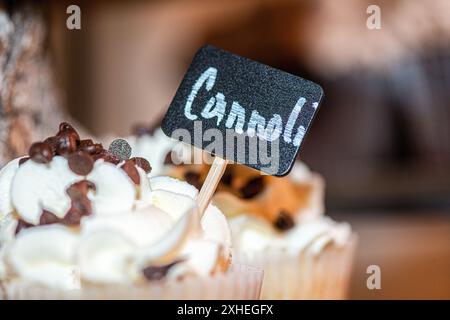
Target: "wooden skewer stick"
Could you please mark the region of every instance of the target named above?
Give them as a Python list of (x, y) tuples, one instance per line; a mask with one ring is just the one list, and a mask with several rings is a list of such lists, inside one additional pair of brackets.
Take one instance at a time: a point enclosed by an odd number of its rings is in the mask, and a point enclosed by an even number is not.
[(202, 217), (224, 173), (227, 165), (228, 164), (228, 160), (223, 159), (219, 157), (215, 157), (207, 176), (197, 197), (197, 203), (199, 210), (200, 218)]

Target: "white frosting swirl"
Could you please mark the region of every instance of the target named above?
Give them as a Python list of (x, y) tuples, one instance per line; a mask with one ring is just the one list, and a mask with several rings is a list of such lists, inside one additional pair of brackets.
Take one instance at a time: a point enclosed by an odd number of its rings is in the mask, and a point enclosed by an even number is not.
[(127, 137), (125, 138), (132, 148), (132, 157), (141, 157), (146, 159), (152, 164), (152, 170), (149, 175), (151, 177), (155, 177), (168, 174), (171, 168), (171, 164), (165, 164), (166, 157), (170, 151), (171, 152), (176, 155), (171, 159), (177, 164), (191, 164), (193, 159), (202, 159), (202, 157), (209, 157), (208, 153), (203, 153), (201, 149), (191, 147), (190, 145), (177, 141), (166, 136), (163, 132), (161, 128), (157, 128), (152, 135), (146, 134), (138, 137), (134, 136)]
[(349, 223), (337, 223), (330, 218), (324, 216), (306, 220), (296, 224), (292, 229), (282, 232), (275, 230), (273, 226), (263, 219), (248, 215), (242, 215), (229, 219), (229, 221), (233, 236), (233, 246), (236, 251), (243, 252), (251, 254), (264, 252), (272, 250), (280, 250), (292, 254), (306, 253), (316, 255), (320, 253), (327, 245), (333, 244), (339, 247), (343, 246), (348, 243), (352, 232)]
[[(167, 177), (148, 179), (144, 171), (137, 167), (141, 180), (140, 186), (136, 186), (121, 167), (97, 159), (91, 173), (84, 177), (72, 173), (65, 158), (56, 155), (49, 164), (40, 164), (30, 160), (18, 167), (18, 159), (9, 162), (0, 172), (0, 217), (4, 217), (0, 222), (0, 280), (20, 279), (47, 286), (68, 289), (77, 289), (88, 283), (99, 284), (124, 284), (145, 283), (143, 269), (149, 266), (160, 266), (177, 261), (167, 274), (167, 278), (191, 275), (206, 275), (212, 273), (221, 261), (228, 261), (230, 249), (230, 231), (224, 215), (214, 206), (209, 206), (201, 221), (198, 220), (194, 198), (198, 191), (188, 183)], [(69, 227), (58, 223), (47, 225), (38, 225), (43, 208), (62, 218), (71, 206), (66, 190), (72, 183), (85, 179), (92, 181), (97, 189), (89, 192), (88, 196), (92, 203), (93, 214), (83, 217), (79, 227)], [(25, 229), (15, 234), (19, 218), (36, 226)]]

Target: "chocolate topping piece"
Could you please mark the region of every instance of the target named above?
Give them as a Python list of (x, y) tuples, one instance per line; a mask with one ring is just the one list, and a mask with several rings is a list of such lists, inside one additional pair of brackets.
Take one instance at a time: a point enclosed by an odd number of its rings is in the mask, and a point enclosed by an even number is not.
[(51, 136), (53, 137), (49, 137), (43, 141), (48, 144), (52, 150), (53, 156), (54, 154), (55, 156), (58, 145), (58, 140), (59, 140), (57, 136)]
[(137, 166), (143, 169), (147, 174), (151, 172), (151, 168), (152, 169), (150, 164), (145, 158), (139, 157), (134, 157), (129, 160), (131, 161)]
[(77, 147), (77, 138), (78, 134), (76, 132), (70, 131), (63, 131), (58, 133), (57, 138), (56, 154), (61, 155), (67, 155), (65, 154), (71, 153), (75, 151)]
[(53, 153), (51, 148), (48, 143), (42, 142), (37, 142), (32, 144), (29, 150), (29, 155), (32, 160), (37, 163), (48, 163), (52, 160), (53, 156)]
[(87, 196), (82, 196), (84, 197), (77, 197), (79, 198), (72, 199), (72, 205), (68, 212), (65, 216), (63, 220), (63, 223), (67, 225), (79, 225), (80, 221), (83, 216), (88, 216), (92, 214), (92, 208), (91, 203)]
[(172, 159), (172, 151), (169, 151), (166, 155), (164, 159), (164, 164), (167, 165), (174, 165), (174, 163)]
[(15, 234), (18, 234), (22, 229), (26, 229), (34, 226), (34, 225), (27, 222), (21, 219), (19, 219), (18, 222), (15, 232)]
[(231, 186), (233, 178), (233, 175), (231, 171), (227, 168), (221, 179), (221, 183), (225, 184), (223, 185)]
[(295, 222), (292, 217), (287, 211), (283, 210), (282, 209), (279, 213), (279, 214), (276, 221), (274, 222), (274, 226), (278, 229), (282, 231), (285, 231), (290, 229), (294, 227), (295, 226)]
[(57, 135), (61, 135), (63, 133), (68, 133), (72, 134), (75, 138), (76, 142), (79, 143), (80, 141), (80, 137), (78, 133), (70, 124), (66, 122), (62, 122), (59, 126), (59, 131)]
[(97, 150), (96, 146), (92, 140), (90, 139), (84, 139), (86, 140), (82, 140), (79, 142), (78, 149), (79, 151), (83, 151), (91, 155), (97, 153), (97, 151), (100, 151), (104, 148)]
[(23, 164), (29, 160), (30, 160), (30, 157), (24, 157), (20, 159), (19, 162), (19, 166)]
[(121, 160), (117, 157), (106, 150), (102, 149), (99, 153), (94, 154), (93, 157), (94, 161), (99, 160), (97, 159), (102, 159), (106, 162), (108, 162), (116, 165), (120, 163)]
[(40, 217), (39, 224), (40, 225), (45, 225), (57, 223), (60, 223), (62, 219), (61, 219), (51, 212), (44, 209)]
[(87, 196), (88, 190), (96, 190), (95, 184), (90, 181), (86, 180), (82, 180), (71, 185), (66, 191), (71, 199), (71, 207), (63, 219), (62, 223), (70, 226), (79, 224), (83, 216), (87, 216), (92, 214), (92, 207), (91, 202)]
[(264, 187), (264, 177), (262, 176), (258, 176), (248, 181), (247, 184), (240, 188), (240, 193), (243, 199), (249, 199), (254, 197), (263, 191)]
[(183, 261), (184, 260), (177, 260), (167, 265), (155, 266), (151, 266), (147, 267), (142, 270), (143, 274), (147, 280), (152, 281), (162, 280), (167, 274), (170, 269), (177, 264)]
[(89, 190), (96, 190), (96, 187), (94, 183), (90, 181), (86, 180), (76, 182), (67, 188), (66, 192), (72, 200), (76, 200), (78, 198), (85, 196), (87, 196)]
[(201, 188), (200, 174), (195, 172), (190, 171), (186, 171), (188, 172), (185, 172), (184, 177), (186, 181), (187, 182), (192, 185), (199, 189)]
[(131, 154), (131, 147), (126, 140), (122, 139), (115, 139), (110, 145), (108, 149), (109, 152), (120, 159), (121, 160), (127, 160), (130, 158)]
[(140, 183), (140, 178), (138, 170), (136, 168), (134, 161), (130, 160), (126, 160), (124, 164), (121, 165), (121, 169), (123, 169), (134, 183), (137, 185), (141, 184)]
[(94, 165), (94, 161), (92, 157), (87, 153), (83, 151), (78, 151), (68, 155), (67, 159), (68, 161), (69, 168), (76, 174), (85, 176), (89, 174), (92, 170)]

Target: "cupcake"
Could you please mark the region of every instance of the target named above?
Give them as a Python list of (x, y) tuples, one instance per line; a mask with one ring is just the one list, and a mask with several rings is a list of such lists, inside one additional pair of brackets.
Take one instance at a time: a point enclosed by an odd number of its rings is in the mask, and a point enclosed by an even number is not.
[[(356, 237), (349, 224), (336, 222), (324, 215), (324, 181), (321, 176), (310, 171), (306, 165), (297, 160), (289, 176), (280, 178), (265, 175), (241, 165), (228, 165), (212, 201), (226, 214), (231, 227), (233, 255), (235, 261), (262, 268), (265, 274), (262, 292), (263, 299), (344, 299), (348, 288), (354, 251), (356, 242)], [(166, 161), (165, 173), (198, 187), (202, 185), (209, 169), (209, 165), (194, 165), (190, 164), (170, 166), (170, 162)], [(176, 157), (178, 153), (168, 151), (160, 160), (169, 156)], [(159, 148), (157, 144), (146, 148)]]
[(31, 145), (28, 156), (16, 159), (7, 164), (0, 172), (0, 297), (6, 299), (241, 299), (255, 299), (259, 297), (262, 275), (260, 270), (237, 264), (231, 265), (230, 230), (225, 217), (216, 206), (210, 205), (200, 219), (194, 199), (199, 191), (188, 183), (167, 176), (147, 177), (152, 170), (149, 161), (138, 157), (129, 158), (125, 148), (105, 150), (102, 145), (87, 139), (81, 140), (77, 132), (68, 123), (62, 123), (56, 136)]

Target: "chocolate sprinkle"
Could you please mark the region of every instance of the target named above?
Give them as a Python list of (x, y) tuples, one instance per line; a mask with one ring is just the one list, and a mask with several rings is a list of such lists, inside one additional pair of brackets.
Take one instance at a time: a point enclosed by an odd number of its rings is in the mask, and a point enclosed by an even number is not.
[(150, 266), (143, 269), (142, 271), (145, 278), (150, 281), (155, 281), (162, 280), (167, 274), (170, 269), (177, 264), (183, 261), (184, 260), (177, 260), (167, 265), (155, 266)]
[(121, 169), (123, 169), (134, 183), (137, 185), (141, 184), (140, 183), (140, 178), (139, 173), (133, 161), (131, 160), (127, 160), (122, 166), (121, 164)]
[(109, 152), (117, 157), (121, 160), (127, 160), (130, 158), (132, 149), (131, 148), (131, 147), (126, 140), (122, 139), (115, 139), (110, 145), (108, 149)]
[(75, 151), (77, 147), (77, 138), (78, 134), (76, 132), (70, 131), (65, 131), (58, 133), (57, 137), (56, 154), (61, 155), (65, 155), (69, 153), (71, 153)]
[(254, 197), (263, 191), (264, 187), (264, 177), (262, 176), (258, 176), (248, 181), (247, 184), (240, 188), (240, 193), (242, 198), (247, 199), (253, 198)]
[(137, 166), (144, 170), (147, 174), (151, 172), (152, 169), (150, 164), (145, 158), (139, 157), (134, 157), (129, 160), (131, 161)]
[(290, 229), (294, 227), (295, 225), (295, 223), (292, 217), (287, 211), (283, 210), (282, 209), (279, 213), (279, 214), (276, 221), (274, 222), (274, 226), (281, 231), (285, 231)]
[(80, 138), (78, 133), (70, 124), (66, 122), (62, 122), (59, 126), (59, 131), (57, 135), (58, 136), (62, 134), (62, 133), (66, 134), (70, 134), (74, 136), (75, 140), (77, 143), (80, 142)]
[(42, 142), (37, 142), (32, 144), (29, 150), (29, 155), (32, 160), (37, 163), (42, 163), (40, 164), (48, 163), (52, 160), (53, 156), (53, 153), (51, 148), (48, 143)]
[(84, 176), (88, 175), (92, 170), (94, 166), (94, 161), (92, 157), (87, 153), (83, 151), (78, 151), (68, 155), (67, 159), (68, 161), (69, 168), (76, 174)]

